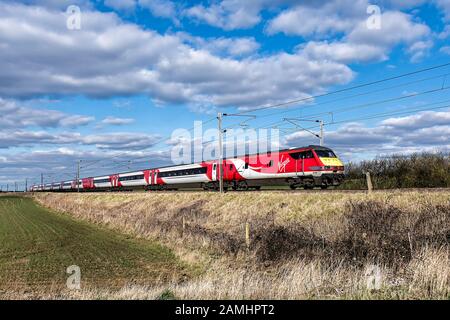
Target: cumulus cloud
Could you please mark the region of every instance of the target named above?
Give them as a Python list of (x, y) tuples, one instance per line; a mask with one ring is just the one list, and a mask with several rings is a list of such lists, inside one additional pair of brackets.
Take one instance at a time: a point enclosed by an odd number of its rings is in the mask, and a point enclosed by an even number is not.
[(175, 3), (169, 0), (139, 0), (139, 5), (142, 7), (150, 10), (154, 16), (166, 18), (170, 18), (174, 20), (179, 21), (176, 19), (177, 13)]
[(314, 41), (308, 42), (304, 48), (304, 52), (310, 59), (325, 59), (344, 63), (355, 62), (379, 61), (386, 60), (390, 51), (397, 45), (402, 44), (407, 46), (406, 50), (411, 56), (412, 62), (416, 62), (425, 56), (429, 49), (433, 46), (433, 42), (428, 38), (432, 32), (426, 24), (412, 22), (412, 16), (396, 11), (390, 11), (381, 14), (381, 29), (367, 29), (366, 20), (361, 21), (344, 37), (340, 40), (336, 40), (331, 42), (325, 41), (320, 42)]
[(185, 10), (184, 14), (188, 17), (195, 19), (200, 22), (206, 23), (212, 26), (218, 27), (227, 30), (240, 29), (244, 29), (252, 27), (261, 22), (260, 11), (268, 1), (260, 0), (250, 0), (246, 1), (234, 0), (225, 0), (218, 3), (214, 3), (209, 6), (200, 5), (196, 5)]
[[(192, 48), (175, 35), (162, 35), (150, 30), (144, 30), (135, 25), (124, 23), (114, 14), (87, 11), (83, 12), (82, 29), (74, 31), (66, 30), (64, 13), (36, 7), (0, 4), (0, 70), (0, 95), (25, 98), (35, 96), (53, 94), (65, 95), (84, 94), (93, 97), (111, 97), (146, 93), (159, 103), (183, 103), (243, 106), (259, 105), (301, 96), (322, 90), (329, 85), (344, 84), (353, 79), (353, 72), (345, 65), (331, 61), (315, 61), (301, 55), (281, 53), (270, 56), (239, 60), (217, 56), (205, 50)], [(79, 68), (87, 64), (90, 68)]]
[[(244, 29), (253, 27), (262, 21), (261, 15), (264, 10), (270, 13), (277, 12), (279, 7), (286, 8), (267, 24), (266, 28), (269, 33), (283, 32), (292, 35), (307, 35), (322, 36), (326, 34), (347, 32), (351, 30), (353, 25), (360, 20), (368, 18), (367, 7), (372, 4), (377, 4), (384, 10), (410, 10), (424, 4), (427, 0), (380, 0), (375, 3), (365, 0), (340, 0), (318, 1), (274, 0), (221, 0), (206, 2), (210, 4), (193, 5), (184, 11), (184, 15), (199, 22), (227, 30)], [(445, 12), (449, 12), (448, 0), (435, 0), (434, 3)]]
[(74, 132), (61, 132), (53, 133), (46, 131), (10, 130), (2, 130), (0, 133), (0, 148), (5, 149), (17, 147), (32, 147), (46, 145), (70, 145), (93, 146), (99, 149), (122, 150), (144, 150), (153, 147), (155, 143), (160, 140), (160, 136), (148, 134), (131, 132), (116, 132), (112, 133), (84, 135)]
[(24, 106), (13, 100), (8, 100), (0, 98), (0, 129), (11, 128), (16, 128), (34, 126), (48, 128), (66, 127), (73, 128), (89, 124), (93, 122), (95, 118), (91, 116), (77, 115), (73, 115), (54, 110), (38, 109)]
[(446, 25), (443, 30), (443, 31), (439, 33), (438, 38), (442, 40), (447, 39), (449, 36), (450, 38), (450, 25)]
[(429, 127), (445, 125), (450, 125), (450, 112), (442, 112), (426, 111), (415, 115), (387, 119), (382, 121), (381, 124), (389, 129), (413, 130), (418, 129), (425, 127)]
[(421, 61), (425, 57), (427, 56), (430, 50), (433, 46), (434, 45), (433, 41), (429, 40), (425, 40), (427, 41), (418, 41), (413, 43), (407, 50), (411, 55), (410, 61), (414, 63)]
[(44, 131), (36, 131), (14, 130), (2, 130), (0, 133), (0, 148), (6, 149), (14, 147), (30, 147), (38, 144), (42, 145), (49, 144), (55, 145), (56, 144), (69, 144), (74, 143), (78, 141), (81, 135), (74, 133), (66, 133), (62, 132), (57, 134), (52, 134), (48, 132)]
[(101, 121), (102, 124), (109, 125), (123, 125), (130, 124), (135, 122), (135, 119), (129, 118), (122, 118), (110, 116), (107, 117)]
[(376, 61), (380, 61), (388, 59), (386, 48), (369, 44), (342, 42), (338, 41), (334, 42), (322, 41), (311, 41), (304, 46), (300, 46), (299, 49), (303, 51), (307, 56), (313, 59), (323, 59), (337, 61), (344, 63), (359, 62)]
[(87, 145), (93, 145), (100, 149), (127, 150), (142, 150), (147, 149), (151, 147), (160, 140), (160, 135), (153, 135), (138, 133), (115, 132), (113, 133), (104, 134), (88, 135), (80, 138), (80, 143)]
[(444, 18), (446, 21), (450, 21), (450, 1), (448, 0), (435, 0), (436, 3), (438, 7), (442, 10), (444, 14)]
[(429, 27), (423, 23), (414, 22), (412, 16), (398, 11), (388, 11), (381, 14), (381, 29), (371, 29), (367, 28), (366, 21), (362, 21), (349, 33), (347, 38), (349, 42), (370, 44), (387, 47), (392, 46), (398, 43), (411, 43), (423, 37), (430, 35), (431, 32)]
[(195, 37), (191, 35), (184, 32), (180, 32), (176, 35), (186, 43), (198, 49), (206, 50), (212, 54), (225, 57), (241, 57), (250, 55), (256, 53), (260, 47), (260, 44), (253, 37), (227, 38), (226, 37), (210, 38)]
[(348, 32), (353, 29), (356, 24), (364, 18), (367, 18), (366, 12), (367, 4), (367, 0), (345, 0), (343, 1), (307, 2), (292, 8), (286, 9), (269, 22), (267, 28), (267, 32), (271, 34), (282, 32), (288, 35), (315, 36), (324, 36), (341, 32)]
[(440, 48), (440, 52), (450, 55), (450, 46), (444, 46)]

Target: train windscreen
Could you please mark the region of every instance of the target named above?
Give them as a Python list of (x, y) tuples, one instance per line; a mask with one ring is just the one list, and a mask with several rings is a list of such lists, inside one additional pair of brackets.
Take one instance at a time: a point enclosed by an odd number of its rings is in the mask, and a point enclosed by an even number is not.
[(316, 153), (318, 157), (323, 158), (336, 158), (336, 156), (333, 151), (329, 150), (315, 150)]

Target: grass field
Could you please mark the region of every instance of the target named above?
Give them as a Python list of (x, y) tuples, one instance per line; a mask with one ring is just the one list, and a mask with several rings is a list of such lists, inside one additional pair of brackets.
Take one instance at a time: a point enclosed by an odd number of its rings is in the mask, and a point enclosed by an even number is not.
[(11, 196), (0, 196), (0, 298), (15, 298), (57, 296), (64, 293), (67, 277), (66, 268), (75, 264), (81, 268), (81, 283), (83, 289), (117, 289), (131, 283), (138, 283), (142, 285), (157, 285), (168, 282), (176, 282), (188, 276), (189, 268), (179, 261), (169, 249), (149, 240), (140, 240), (97, 226), (81, 221), (77, 221), (68, 216), (54, 213), (37, 205), (31, 198)]
[[(83, 293), (83, 297), (98, 298), (157, 298), (164, 292), (181, 299), (343, 299), (450, 299), (450, 190), (443, 189), (431, 192), (424, 190), (401, 190), (379, 191), (372, 194), (344, 192), (241, 192), (222, 195), (212, 192), (69, 194), (36, 194), (35, 199), (45, 206), (83, 220), (123, 232), (133, 236), (156, 240), (171, 248), (185, 261), (201, 263), (203, 273), (185, 282), (174, 282), (156, 286), (148, 286), (137, 283), (124, 290), (103, 292), (89, 291)], [(374, 289), (367, 285), (374, 271), (380, 286)], [(246, 241), (246, 223), (250, 229)]]

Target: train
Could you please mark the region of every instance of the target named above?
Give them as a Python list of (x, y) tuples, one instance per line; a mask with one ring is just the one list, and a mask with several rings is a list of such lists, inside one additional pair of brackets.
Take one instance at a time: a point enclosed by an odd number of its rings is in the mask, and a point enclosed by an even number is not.
[(222, 176), (223, 190), (258, 190), (265, 186), (288, 186), (292, 189), (301, 188), (309, 189), (316, 188), (326, 189), (331, 186), (339, 186), (344, 180), (344, 165), (331, 149), (323, 146), (309, 145), (309, 146), (262, 153), (251, 154), (223, 159), (221, 167), (218, 160), (204, 161), (197, 163), (168, 166), (114, 174), (63, 181), (31, 186), (30, 191), (35, 192), (77, 192), (112, 191), (130, 191), (141, 189), (152, 191), (188, 189), (219, 190), (219, 184)]

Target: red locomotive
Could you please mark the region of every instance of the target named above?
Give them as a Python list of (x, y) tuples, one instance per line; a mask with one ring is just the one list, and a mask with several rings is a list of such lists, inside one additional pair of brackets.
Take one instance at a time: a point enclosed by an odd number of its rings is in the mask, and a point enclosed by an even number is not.
[[(330, 186), (337, 186), (344, 180), (344, 166), (332, 150), (326, 147), (310, 145), (306, 147), (288, 149), (279, 151), (248, 155), (224, 159), (222, 164), (224, 189), (242, 190), (259, 189), (263, 186), (273, 186), (288, 185), (292, 190), (299, 187), (308, 188), (320, 187), (324, 189)], [(97, 191), (130, 190), (142, 188), (149, 190), (159, 190), (193, 188), (202, 188), (206, 190), (218, 190), (220, 177), (219, 161), (213, 160), (194, 164), (163, 167), (96, 177), (92, 177), (80, 179), (79, 184), (76, 180), (35, 186), (30, 191)]]

